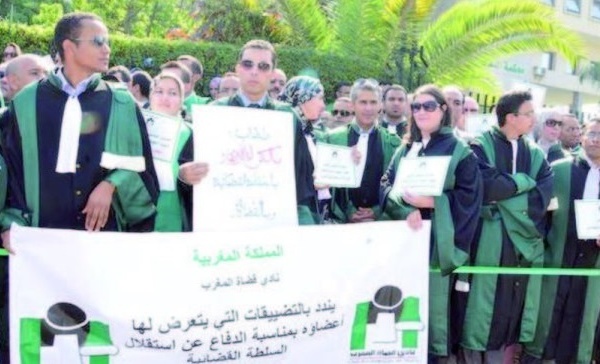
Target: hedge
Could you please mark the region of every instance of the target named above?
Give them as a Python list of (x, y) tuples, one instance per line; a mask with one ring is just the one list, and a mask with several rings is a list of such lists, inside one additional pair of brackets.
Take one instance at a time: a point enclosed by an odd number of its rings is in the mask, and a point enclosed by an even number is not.
[[(208, 81), (214, 76), (233, 70), (240, 46), (229, 44), (200, 41), (196, 42), (177, 40), (138, 38), (121, 35), (111, 35), (111, 65), (124, 65), (130, 68), (135, 67), (144, 69), (151, 74), (156, 74), (161, 64), (183, 54), (190, 54), (198, 58), (203, 63), (205, 74), (202, 84), (197, 91), (203, 95), (208, 95)], [(336, 84), (341, 81), (352, 81), (358, 78), (371, 77), (378, 79), (384, 78), (385, 71), (376, 67), (363, 59), (343, 57), (334, 54), (320, 53), (313, 50), (281, 46), (276, 46), (278, 57), (278, 67), (282, 68), (290, 77), (305, 69), (314, 69), (318, 74), (325, 88), (327, 99), (331, 101), (334, 95), (334, 89)], [(14, 42), (20, 45), (24, 52), (35, 53), (44, 55), (49, 53), (54, 29), (19, 24), (0, 21), (0, 46), (9, 42)], [(144, 60), (150, 58), (154, 61), (150, 64), (144, 65)]]

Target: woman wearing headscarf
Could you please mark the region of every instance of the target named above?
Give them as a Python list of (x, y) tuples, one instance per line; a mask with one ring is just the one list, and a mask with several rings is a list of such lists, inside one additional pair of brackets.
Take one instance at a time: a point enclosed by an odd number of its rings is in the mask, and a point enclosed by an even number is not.
[[(178, 185), (179, 162), (177, 157), (181, 154), (184, 146), (191, 138), (191, 129), (184, 121), (182, 117), (184, 94), (183, 83), (177, 75), (165, 71), (152, 80), (149, 98), (150, 110), (158, 114), (170, 117), (173, 123), (179, 124), (179, 133), (175, 150), (175, 158), (170, 162), (154, 159), (155, 168), (159, 177), (160, 192), (157, 207), (157, 214), (155, 222), (155, 231), (170, 232), (177, 232), (187, 230), (187, 219), (184, 212), (182, 196), (182, 186)], [(150, 123), (151, 114), (146, 114), (146, 123)]]
[[(324, 88), (318, 79), (307, 76), (296, 76), (288, 81), (279, 97), (279, 100), (290, 104), (298, 115), (301, 122), (301, 126), (308, 151), (311, 157), (302, 168), (308, 171), (303, 175), (313, 176), (316, 159), (316, 141), (321, 139), (322, 135), (313, 129), (313, 124), (319, 120), (321, 113), (325, 110), (324, 97)], [(323, 211), (327, 201), (330, 197), (329, 192), (327, 188), (322, 188), (317, 191), (315, 190), (314, 181), (306, 181), (306, 188), (314, 190), (312, 201), (298, 201), (298, 205), (308, 206), (314, 218), (316, 223), (322, 223), (325, 215)], [(305, 144), (301, 140), (299, 144)]]

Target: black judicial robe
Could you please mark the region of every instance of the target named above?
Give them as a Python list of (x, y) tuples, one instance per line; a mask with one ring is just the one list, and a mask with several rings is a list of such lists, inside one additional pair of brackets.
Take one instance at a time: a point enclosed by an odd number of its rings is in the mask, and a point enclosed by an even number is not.
[[(547, 360), (554, 360), (558, 363), (590, 363), (592, 359), (595, 332), (600, 310), (600, 278), (580, 276), (544, 276), (542, 286), (542, 305), (534, 342), (526, 345), (525, 349), (530, 355)], [(580, 240), (577, 236), (574, 204), (574, 200), (582, 199), (586, 180), (590, 167), (585, 159), (577, 156), (573, 159), (563, 159), (552, 165), (555, 175), (554, 195), (558, 200), (559, 210), (548, 212), (550, 223), (546, 244), (545, 266), (556, 268), (600, 268), (600, 249), (594, 240)]]
[[(543, 237), (545, 233), (544, 216), (552, 194), (553, 175), (541, 149), (523, 136), (517, 140), (518, 147), (516, 167), (517, 174), (512, 175), (512, 144), (497, 127), (473, 141), (472, 148), (478, 157), (484, 185), (482, 213), (478, 223), (471, 259), (478, 266), (494, 266), (517, 267), (541, 266), (543, 262)], [(503, 347), (520, 341), (527, 342), (533, 339), (539, 306), (539, 296), (541, 288), (540, 276), (477, 274), (472, 276), (461, 343), (464, 348), (477, 351), (499, 350)]]
[[(400, 144), (399, 138), (381, 127), (375, 125), (370, 133), (367, 148), (365, 167), (360, 186), (356, 188), (332, 188), (332, 206), (331, 210), (333, 218), (339, 222), (344, 223), (349, 222), (352, 215), (357, 212), (359, 207), (373, 209), (376, 219), (380, 219), (382, 214), (379, 197), (380, 180), (390, 162), (395, 151)], [(327, 143), (346, 146), (353, 146), (357, 144), (360, 136), (359, 128), (355, 121), (347, 125), (339, 127), (329, 132), (324, 139)]]
[[(448, 275), (451, 271), (467, 262), (476, 226), (473, 222), (479, 217), (483, 193), (483, 185), (476, 157), (464, 142), (456, 138), (450, 128), (444, 128), (433, 134), (427, 146), (419, 151), (419, 156), (452, 156), (442, 196), (435, 197), (434, 209), (419, 209), (423, 219), (432, 220), (432, 228), (430, 242), (430, 265), (434, 268), (441, 268), (442, 273), (430, 273), (429, 318), (429, 353), (438, 356), (447, 356), (456, 350), (460, 334), (465, 299), (464, 294), (454, 290), (454, 286), (459, 276), (454, 274)], [(398, 198), (390, 195), (399, 163), (413, 145), (404, 145), (399, 148), (381, 181), (381, 193), (384, 211), (393, 219), (405, 219), (409, 213), (416, 209)]]
[[(36, 107), (39, 171), (39, 227), (84, 230), (85, 226), (85, 216), (81, 212), (85, 206), (90, 194), (99, 183), (110, 178), (112, 171), (101, 167), (100, 161), (105, 148), (105, 142), (112, 106), (112, 91), (103, 80), (92, 81), (86, 90), (78, 96), (83, 116), (78, 152), (76, 173), (56, 173), (55, 169), (57, 161), (63, 114), (68, 95), (47, 78), (39, 81), (35, 97)], [(26, 202), (23, 160), (23, 154), (27, 149), (27, 139), (23, 141), (12, 103), (3, 126), (3, 150), (9, 172), (7, 206), (15, 214), (14, 219), (26, 224), (31, 224), (31, 213)], [(137, 106), (135, 112), (140, 131), (145, 165), (145, 171), (139, 173), (143, 186), (150, 198), (149, 205), (155, 206), (158, 196), (158, 185), (144, 119)], [(130, 231), (152, 231), (154, 226), (155, 208), (153, 207), (146, 214), (147, 218), (125, 227), (119, 227), (114, 209), (111, 207), (108, 222), (103, 230), (112, 231), (124, 228)], [(127, 205), (127, 200), (119, 202)]]

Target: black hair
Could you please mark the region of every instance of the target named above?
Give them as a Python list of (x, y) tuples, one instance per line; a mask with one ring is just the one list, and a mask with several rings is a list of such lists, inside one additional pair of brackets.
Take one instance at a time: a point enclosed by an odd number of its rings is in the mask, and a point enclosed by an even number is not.
[(64, 15), (57, 23), (55, 27), (53, 42), (53, 46), (57, 51), (63, 61), (64, 61), (64, 55), (63, 42), (68, 39), (72, 40), (79, 38), (83, 20), (90, 20), (103, 22), (101, 18), (94, 14), (90, 13), (75, 12)]

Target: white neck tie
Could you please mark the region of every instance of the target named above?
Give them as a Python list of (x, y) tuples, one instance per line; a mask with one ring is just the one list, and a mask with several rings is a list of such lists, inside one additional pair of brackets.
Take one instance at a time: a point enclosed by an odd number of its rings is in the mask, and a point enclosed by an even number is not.
[(363, 175), (366, 163), (368, 149), (369, 133), (361, 133), (357, 142), (356, 147), (361, 156), (360, 161), (356, 169), (356, 176), (357, 182), (356, 180), (357, 185), (360, 185)]
[(78, 97), (74, 96), (69, 96), (65, 106), (62, 121), (59, 148), (56, 169), (56, 173), (75, 173), (78, 152), (80, 132), (82, 120), (82, 112)]
[(589, 171), (586, 178), (583, 196), (583, 199), (592, 199), (594, 200), (599, 199), (600, 189), (600, 169), (592, 166)]

